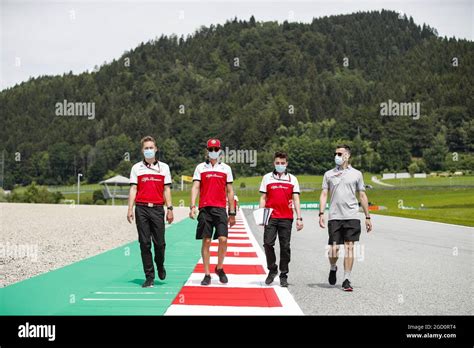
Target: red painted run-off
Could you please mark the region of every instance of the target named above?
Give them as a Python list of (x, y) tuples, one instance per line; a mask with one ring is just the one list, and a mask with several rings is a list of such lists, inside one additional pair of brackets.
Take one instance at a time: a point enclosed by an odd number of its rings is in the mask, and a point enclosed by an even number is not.
[(196, 305), (219, 306), (271, 307), (283, 307), (276, 293), (273, 288), (238, 288), (214, 287), (184, 286), (173, 302), (173, 304), (180, 305)]
[(229, 230), (229, 232), (228, 230), (229, 234), (235, 233), (236, 234), (246, 234), (248, 233), (244, 230)]
[[(227, 252), (226, 253), (226, 257), (257, 257), (257, 253), (255, 252), (235, 252), (229, 251)], [(210, 254), (210, 256), (218, 256), (218, 252), (216, 251), (211, 251)]]
[[(228, 265), (224, 264), (224, 269), (225, 273), (230, 274), (245, 274), (249, 275), (262, 274), (266, 274), (264, 268), (260, 265)], [(193, 272), (194, 273), (204, 273), (204, 268), (203, 264), (197, 264)], [(210, 271), (214, 271), (216, 265), (211, 263), (210, 267)]]
[[(227, 245), (229, 247), (252, 247), (252, 244), (250, 243), (236, 243), (228, 242)], [(211, 246), (217, 246), (220, 244), (217, 242), (213, 242), (212, 241)]]

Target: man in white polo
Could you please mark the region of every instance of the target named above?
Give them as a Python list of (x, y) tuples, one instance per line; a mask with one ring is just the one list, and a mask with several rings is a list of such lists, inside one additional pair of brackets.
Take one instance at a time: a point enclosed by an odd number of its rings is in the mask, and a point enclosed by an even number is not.
[(127, 219), (131, 224), (134, 218), (133, 207), (135, 204), (135, 217), (139, 240), (144, 273), (147, 278), (141, 287), (153, 287), (154, 283), (155, 274), (151, 249), (151, 243), (153, 242), (155, 254), (155, 262), (157, 267), (159, 279), (164, 280), (166, 277), (166, 271), (164, 266), (166, 242), (165, 244), (164, 203), (167, 205), (167, 214), (166, 219), (169, 224), (174, 220), (170, 186), (172, 181), (168, 164), (156, 160), (155, 156), (157, 149), (156, 143), (153, 137), (147, 136), (141, 140), (141, 146), (144, 159), (133, 166), (131, 170), (130, 179), (130, 187), (128, 207)]
[(367, 232), (371, 232), (372, 228), (368, 207), (368, 200), (365, 189), (362, 173), (354, 168), (349, 164), (350, 154), (350, 147), (347, 145), (340, 145), (336, 147), (335, 158), (336, 167), (328, 171), (324, 175), (320, 200), (319, 224), (321, 228), (325, 228), (324, 213), (329, 190), (330, 196), (328, 225), (329, 241), (329, 253), (328, 255), (330, 264), (329, 281), (330, 285), (335, 285), (337, 280), (336, 277), (339, 246), (344, 244), (344, 276), (342, 285), (343, 291), (353, 291), (350, 279), (351, 272), (354, 260), (354, 242), (359, 241), (361, 230), (359, 215), (359, 204), (356, 195), (358, 193), (363, 210), (365, 214), (365, 223)]

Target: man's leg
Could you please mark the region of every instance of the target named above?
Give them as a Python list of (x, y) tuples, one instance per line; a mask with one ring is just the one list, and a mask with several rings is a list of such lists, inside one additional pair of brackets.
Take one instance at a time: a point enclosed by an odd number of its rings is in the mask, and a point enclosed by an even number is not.
[(347, 280), (346, 279), (350, 280), (350, 274), (352, 270), (354, 261), (354, 242), (352, 241), (345, 241), (344, 246), (345, 246), (344, 265), (344, 280)]
[(329, 245), (328, 256), (329, 261), (331, 268), (331, 269), (336, 265), (338, 258), (339, 246), (336, 244), (332, 244), (334, 245)]
[(353, 291), (353, 289), (350, 280), (351, 273), (353, 266), (355, 256), (354, 253), (354, 243), (359, 240), (360, 235), (361, 231), (360, 220), (355, 219), (344, 221), (344, 227), (343, 231), (344, 239), (345, 252), (344, 263), (344, 280), (342, 286), (344, 291)]
[(275, 242), (277, 237), (277, 219), (270, 219), (264, 230), (264, 249), (266, 257), (267, 266), (269, 273), (265, 281), (266, 284), (269, 285), (271, 284), (278, 273), (278, 267), (276, 264), (276, 257), (274, 249)]
[(279, 240), (280, 248), (280, 278), (286, 278), (289, 271), (289, 264), (291, 257), (291, 253), (290, 244), (291, 236), (292, 220), (284, 219), (280, 220), (278, 225), (277, 232)]
[(164, 267), (165, 253), (165, 249), (166, 245), (165, 240), (164, 207), (152, 208), (150, 219), (150, 227), (155, 254), (155, 262), (157, 266), (159, 278), (162, 280), (166, 278), (166, 272)]
[(203, 238), (202, 245), (201, 253), (203, 260), (204, 269), (205, 275), (210, 275), (210, 252), (211, 238), (207, 236)]
[(227, 237), (223, 236), (219, 236), (218, 238), (219, 242), (218, 251), (218, 258), (217, 269), (222, 269), (223, 267), (224, 260), (227, 250)]
[(329, 245), (328, 250), (328, 257), (330, 265), (330, 270), (329, 274), (328, 281), (330, 285), (335, 285), (337, 281), (337, 265), (336, 265), (338, 258), (339, 248), (339, 244), (343, 244), (343, 240), (341, 237), (341, 221), (337, 220), (328, 220), (328, 232), (329, 236), (328, 245)]
[(146, 278), (147, 279), (154, 279), (155, 275), (151, 250), (151, 237), (149, 217), (148, 210), (147, 212), (148, 207), (136, 206), (135, 211), (135, 215), (136, 223), (138, 234), (142, 260), (143, 268)]

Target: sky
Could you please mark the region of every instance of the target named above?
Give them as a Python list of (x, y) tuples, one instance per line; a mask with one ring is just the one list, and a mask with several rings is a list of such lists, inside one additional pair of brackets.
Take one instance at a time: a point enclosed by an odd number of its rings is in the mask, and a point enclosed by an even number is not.
[(165, 1), (159, 0), (115, 1), (111, 0), (53, 1), (0, 0), (0, 90), (11, 87), (32, 77), (63, 74), (68, 72), (79, 73), (92, 70), (95, 66), (119, 57), (126, 51), (163, 34), (187, 35), (192, 33), (200, 27), (223, 23), (231, 18), (248, 19), (253, 14), (257, 21), (289, 21), (310, 23), (312, 19), (329, 15), (347, 14), (359, 11), (390, 9), (413, 17), (417, 25), (425, 23), (433, 27), (443, 36), (474, 40), (474, 0), (415, 0), (381, 1), (373, 0), (293, 1), (247, 0), (218, 0)]

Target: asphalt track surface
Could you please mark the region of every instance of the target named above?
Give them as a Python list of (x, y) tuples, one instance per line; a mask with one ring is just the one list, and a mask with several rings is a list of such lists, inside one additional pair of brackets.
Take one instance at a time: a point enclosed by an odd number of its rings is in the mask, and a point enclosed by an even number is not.
[[(305, 315), (472, 315), (474, 311), (473, 296), (474, 291), (473, 280), (474, 256), (473, 252), (474, 228), (419, 220), (377, 215), (372, 215), (373, 231), (367, 235), (364, 226), (356, 253), (351, 279), (354, 291), (350, 293), (342, 291), (343, 263), (342, 257), (338, 261), (337, 283), (334, 287), (328, 284), (329, 264), (326, 255), (327, 229), (321, 229), (316, 218), (317, 211), (303, 210), (304, 229), (298, 233), (293, 227), (291, 246), (291, 257), (289, 279), (289, 290)], [(244, 210), (251, 229), (263, 250), (263, 227), (255, 225), (251, 210)]]

